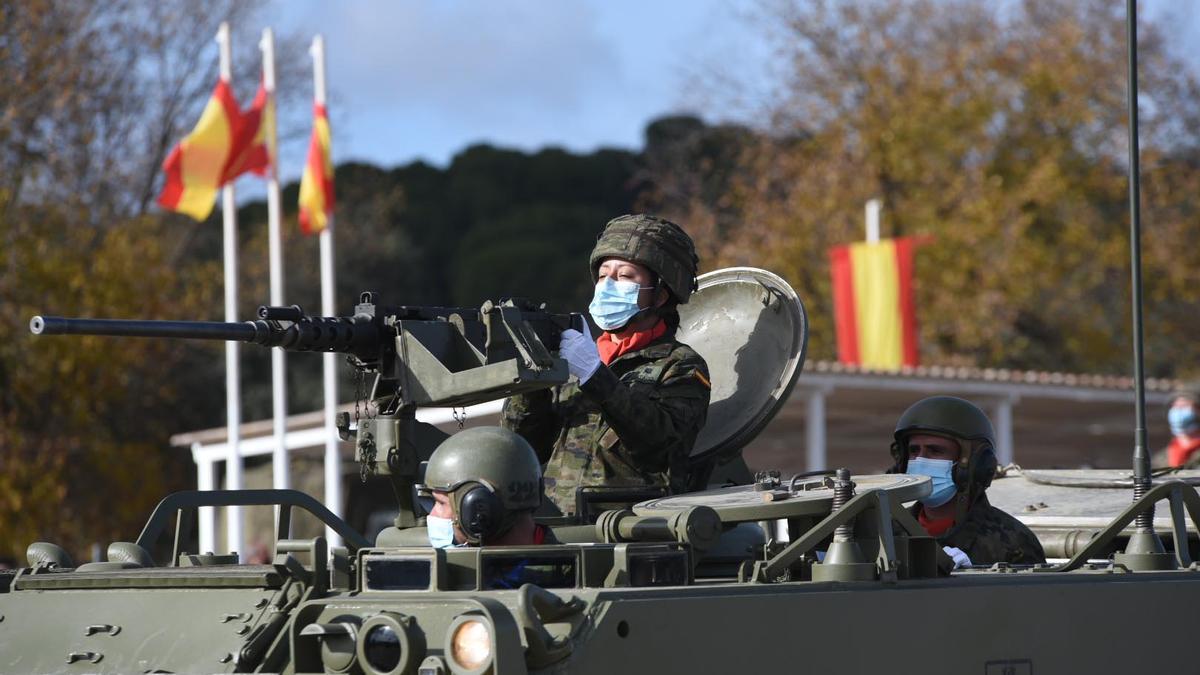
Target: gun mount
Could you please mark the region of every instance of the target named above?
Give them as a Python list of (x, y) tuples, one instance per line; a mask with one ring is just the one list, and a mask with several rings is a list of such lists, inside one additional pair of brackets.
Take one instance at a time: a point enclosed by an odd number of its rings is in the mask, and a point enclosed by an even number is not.
[(370, 395), (381, 409), (397, 409), (407, 406), (451, 406), (470, 405), (566, 381), (566, 367), (553, 357), (546, 345), (556, 346), (561, 331), (583, 320), (578, 315), (549, 313), (541, 306), (525, 299), (509, 299), (499, 303), (486, 302), (479, 308), (381, 306), (376, 293), (364, 292), (350, 317), (309, 317), (300, 306), (259, 307), (257, 320), (241, 322), (207, 322), (99, 319), (34, 316), (30, 322), (31, 332), (38, 335), (85, 335), (238, 341), (288, 350), (345, 353), (357, 370), (378, 375)]
[(351, 316), (311, 317), (300, 306), (258, 308), (258, 319), (242, 322), (202, 322), (71, 318), (34, 316), (29, 329), (36, 335), (85, 335), (238, 341), (288, 350), (343, 353), (361, 377), (374, 376), (369, 392), (368, 416), (352, 421), (345, 414), (338, 423), (344, 440), (355, 436), (357, 458), (364, 474), (388, 475), (399, 503), (398, 528), (416, 525), (412, 487), (419, 477), (419, 467), (446, 434), (414, 418), (418, 406), (467, 406), (561, 384), (569, 377), (565, 362), (554, 355), (562, 330), (582, 323), (580, 315), (549, 313), (543, 305), (519, 298), (484, 303), (479, 309), (418, 306), (383, 306), (374, 292), (363, 292)]

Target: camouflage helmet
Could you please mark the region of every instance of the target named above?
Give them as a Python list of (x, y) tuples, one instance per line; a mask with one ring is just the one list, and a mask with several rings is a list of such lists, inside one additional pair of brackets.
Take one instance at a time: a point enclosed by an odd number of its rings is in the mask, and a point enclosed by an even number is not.
[(979, 407), (967, 400), (950, 396), (933, 396), (921, 400), (909, 407), (897, 421), (891, 451), (895, 464), (892, 471), (903, 472), (907, 467), (907, 440), (910, 436), (923, 433), (950, 438), (959, 442), (964, 454), (955, 466), (953, 476), (959, 491), (971, 491), (971, 502), (990, 485), (997, 467), (995, 452), (995, 431), (990, 419)]
[[(541, 503), (541, 467), (535, 452), (526, 440), (512, 431), (498, 427), (472, 427), (454, 434), (441, 443), (429, 457), (423, 485), (428, 489), (454, 494), (464, 486), (482, 484), (494, 492), (503, 508), (510, 513), (533, 509)], [(457, 513), (458, 499), (453, 499)]]
[(600, 265), (606, 258), (618, 258), (641, 264), (656, 274), (677, 302), (684, 305), (696, 287), (698, 259), (692, 239), (680, 226), (670, 221), (647, 214), (636, 214), (617, 217), (607, 223), (590, 255), (590, 269), (595, 280)]

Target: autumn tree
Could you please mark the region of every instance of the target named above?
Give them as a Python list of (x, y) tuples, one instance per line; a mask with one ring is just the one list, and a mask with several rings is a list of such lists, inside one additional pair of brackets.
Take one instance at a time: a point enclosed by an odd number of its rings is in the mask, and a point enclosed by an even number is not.
[(229, 19), (237, 27), (242, 79), (248, 91), (258, 80), (256, 3), (116, 0), (104, 3), (30, 0), (0, 3), (0, 151), (0, 303), (5, 317), (0, 329), (0, 557), (21, 557), (28, 542), (50, 538), (86, 560), (90, 543), (134, 537), (153, 502), (172, 489), (189, 485), (187, 458), (165, 446), (168, 435), (203, 420), (206, 412), (224, 407), (215, 355), (194, 347), (147, 340), (32, 337), (27, 324), (33, 314), (200, 319), (218, 317), (220, 287), (219, 228), (202, 228), (182, 218), (150, 211), (165, 154), (197, 117), (217, 77), (212, 38), (220, 21)]
[[(1126, 205), (1125, 52), (1123, 4), (1043, 0), (1001, 5), (980, 0), (820, 0), (763, 4), (763, 28), (775, 45), (780, 79), (757, 116), (758, 140), (746, 144), (735, 162), (738, 178), (723, 195), (662, 202), (662, 208), (712, 222), (723, 235), (714, 251), (719, 264), (750, 263), (784, 272), (805, 298), (812, 320), (812, 354), (823, 359), (835, 357), (827, 251), (833, 245), (861, 239), (862, 205), (873, 196), (884, 199), (884, 235), (918, 235), (929, 240), (917, 253), (917, 288), (922, 357), (927, 361), (1062, 370), (1126, 371), (1129, 356), (1128, 209)], [(1197, 268), (1180, 260), (1180, 246), (1194, 237), (1200, 102), (1194, 74), (1167, 49), (1155, 24), (1143, 23), (1140, 33), (1142, 147), (1145, 177), (1147, 311), (1150, 373), (1186, 375), (1186, 364), (1200, 363), (1200, 346), (1184, 338), (1200, 329), (1194, 307)], [(695, 183), (696, 167), (676, 164), (659, 172), (659, 184)]]

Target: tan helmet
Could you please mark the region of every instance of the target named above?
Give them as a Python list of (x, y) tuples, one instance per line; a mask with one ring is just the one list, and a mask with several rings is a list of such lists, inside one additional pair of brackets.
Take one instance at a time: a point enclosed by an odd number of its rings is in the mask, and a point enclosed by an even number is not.
[(473, 427), (452, 435), (440, 444), (431, 455), (426, 468), (424, 488), (449, 494), (456, 522), (471, 543), (477, 543), (503, 535), (511, 527), (519, 513), (534, 509), (540, 504), (542, 492), (540, 464), (535, 452), (525, 439), (512, 431), (498, 427)]
[(914, 434), (924, 433), (951, 438), (959, 442), (964, 452), (959, 464), (955, 465), (953, 475), (958, 490), (965, 492), (969, 489), (979, 494), (989, 486), (997, 468), (995, 452), (995, 431), (989, 418), (979, 407), (967, 400), (950, 396), (933, 396), (921, 400), (909, 407), (897, 420), (891, 452), (894, 461), (893, 472), (904, 472), (907, 467), (907, 439)]
[(696, 287), (698, 259), (692, 238), (678, 225), (665, 219), (646, 214), (618, 216), (607, 223), (590, 255), (590, 269), (594, 281), (600, 265), (606, 258), (618, 258), (638, 263), (654, 272), (679, 304), (685, 304)]

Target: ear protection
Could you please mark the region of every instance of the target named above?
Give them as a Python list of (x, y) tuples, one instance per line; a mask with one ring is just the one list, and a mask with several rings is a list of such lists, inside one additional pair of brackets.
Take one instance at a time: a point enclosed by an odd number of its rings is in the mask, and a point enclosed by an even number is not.
[(980, 491), (985, 490), (990, 486), (998, 467), (998, 462), (992, 445), (985, 441), (975, 441), (976, 447), (970, 448), (969, 460), (967, 465), (955, 464), (952, 476), (959, 491), (965, 493), (971, 485), (976, 486)]
[(467, 537), (469, 542), (477, 544), (496, 537), (503, 534), (506, 519), (503, 504), (493, 488), (483, 481), (464, 483), (453, 492), (453, 508), (460, 528)]

